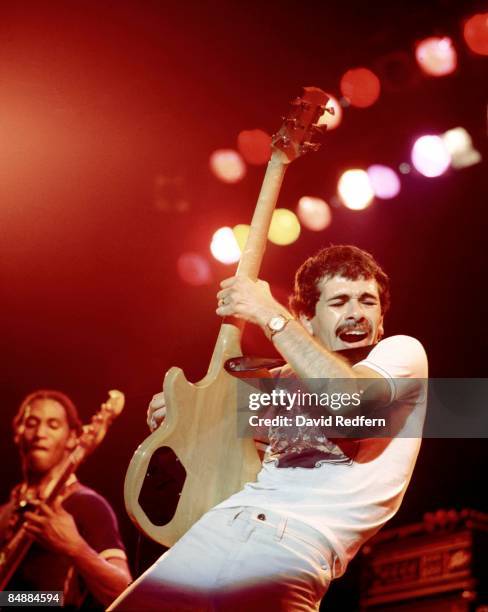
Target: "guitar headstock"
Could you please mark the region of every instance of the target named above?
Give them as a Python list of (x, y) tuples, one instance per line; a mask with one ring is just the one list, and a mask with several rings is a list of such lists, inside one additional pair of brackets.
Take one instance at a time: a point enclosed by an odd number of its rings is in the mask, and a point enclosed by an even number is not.
[(92, 417), (91, 422), (87, 425), (83, 426), (83, 431), (79, 443), (85, 450), (88, 453), (95, 449), (104, 438), (108, 428), (114, 419), (122, 412), (125, 402), (125, 398), (122, 392), (115, 390), (111, 390), (107, 401), (102, 404), (100, 410)]
[(311, 150), (315, 151), (319, 148), (320, 144), (312, 142), (314, 135), (324, 133), (326, 126), (318, 126), (318, 121), (324, 112), (332, 112), (325, 107), (330, 97), (320, 89), (315, 87), (304, 87), (304, 92), (302, 96), (297, 98), (292, 102), (290, 111), (284, 119), (284, 123), (280, 129), (272, 138), (272, 148), (285, 154), (289, 162)]

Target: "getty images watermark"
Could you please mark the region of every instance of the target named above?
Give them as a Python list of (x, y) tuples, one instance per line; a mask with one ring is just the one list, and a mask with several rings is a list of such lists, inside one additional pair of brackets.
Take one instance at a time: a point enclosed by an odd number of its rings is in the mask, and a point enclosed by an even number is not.
[(260, 379), (239, 379), (237, 383), (237, 424), (239, 436), (261, 438), (275, 427), (288, 429), (290, 437), (307, 435), (307, 428), (316, 436), (319, 431), (327, 438), (366, 438), (377, 437), (432, 438), (488, 438), (488, 379), (328, 379), (264, 378)]
[(284, 389), (274, 389), (269, 392), (255, 392), (249, 394), (248, 406), (250, 411), (257, 411), (263, 409), (281, 412), (285, 411), (290, 414), (274, 414), (270, 416), (262, 416), (255, 414), (250, 414), (248, 422), (251, 427), (270, 427), (274, 426), (287, 427), (297, 426), (302, 427), (386, 427), (386, 418), (372, 417), (361, 415), (348, 417), (343, 414), (311, 414), (318, 408), (326, 408), (332, 411), (348, 411), (360, 407), (363, 390), (350, 393), (346, 392), (314, 392), (298, 390), (291, 392)]

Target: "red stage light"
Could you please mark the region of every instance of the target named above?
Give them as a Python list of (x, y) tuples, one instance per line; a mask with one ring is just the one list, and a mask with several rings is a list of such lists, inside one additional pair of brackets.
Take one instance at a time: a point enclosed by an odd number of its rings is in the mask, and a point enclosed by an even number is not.
[(340, 88), (343, 95), (349, 102), (353, 106), (364, 108), (370, 106), (376, 102), (380, 94), (380, 83), (379, 79), (371, 70), (364, 68), (355, 68), (347, 71), (343, 76), (340, 83)]
[(259, 129), (255, 129), (251, 130), (244, 130), (239, 133), (237, 140), (237, 148), (247, 163), (254, 165), (261, 165), (265, 164), (269, 161), (271, 153), (271, 136), (264, 131)]
[(488, 13), (481, 13), (474, 15), (467, 20), (464, 25), (463, 32), (466, 43), (472, 52), (482, 55), (488, 55)]
[(211, 282), (212, 278), (210, 266), (207, 260), (199, 254), (190, 252), (182, 254), (178, 259), (177, 264), (178, 272), (183, 281), (190, 285), (197, 286), (208, 284)]

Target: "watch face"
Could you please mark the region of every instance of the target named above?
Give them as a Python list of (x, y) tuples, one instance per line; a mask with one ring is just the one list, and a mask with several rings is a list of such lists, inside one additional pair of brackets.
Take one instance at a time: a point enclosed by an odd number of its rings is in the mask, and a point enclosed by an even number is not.
[(283, 316), (279, 315), (274, 317), (269, 321), (268, 326), (272, 331), (280, 331), (285, 325), (287, 321)]

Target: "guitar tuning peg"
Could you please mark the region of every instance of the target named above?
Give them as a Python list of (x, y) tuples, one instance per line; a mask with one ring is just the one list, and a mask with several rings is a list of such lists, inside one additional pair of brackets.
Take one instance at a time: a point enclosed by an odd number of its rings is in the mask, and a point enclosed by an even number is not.
[(312, 106), (313, 105), (309, 102), (300, 97), (297, 97), (294, 101), (293, 99), (292, 105), (295, 106), (302, 108), (304, 110), (309, 110)]
[(285, 135), (279, 135), (279, 136), (274, 143), (276, 145), (280, 145), (284, 147), (286, 147), (290, 146), (290, 143), (291, 141), (289, 137)]
[(302, 153), (306, 153), (310, 151), (316, 151), (320, 148), (320, 144), (318, 143), (304, 142), (300, 147), (300, 149)]
[(325, 124), (321, 125), (317, 125), (315, 124), (311, 126), (312, 131), (316, 134), (322, 135), (326, 132), (327, 128), (327, 125)]
[(289, 127), (290, 126), (296, 127), (297, 119), (293, 117), (283, 117), (284, 124)]

